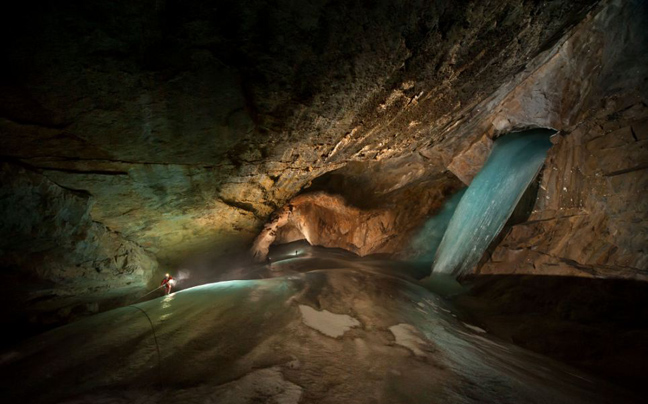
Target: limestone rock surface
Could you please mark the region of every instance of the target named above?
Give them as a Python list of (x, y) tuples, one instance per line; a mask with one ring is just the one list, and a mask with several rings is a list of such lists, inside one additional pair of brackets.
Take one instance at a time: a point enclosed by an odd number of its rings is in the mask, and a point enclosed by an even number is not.
[(92, 219), (91, 214), (93, 199), (86, 193), (63, 188), (38, 173), (19, 165), (8, 163), (0, 163), (0, 210), (8, 214), (0, 216), (0, 262), (5, 280), (9, 286), (0, 298), (5, 311), (5, 323), (8, 328), (30, 326), (36, 326), (40, 323), (55, 325), (80, 315), (93, 313), (114, 306), (116, 300), (125, 295), (132, 300), (144, 291), (152, 275), (156, 272), (158, 263), (153, 255), (140, 246)]
[[(512, 92), (496, 110), (507, 116), (508, 126), (527, 125), (533, 121), (562, 130), (562, 136), (556, 137), (542, 173), (535, 207), (527, 221), (513, 226), (479, 272), (486, 273), (521, 273), (561, 275), (648, 278), (648, 258), (645, 247), (648, 236), (648, 206), (646, 200), (648, 193), (648, 122), (646, 34), (637, 28), (643, 24), (646, 15), (645, 8), (630, 7), (628, 3), (611, 2), (604, 10), (582, 24), (545, 64)], [(618, 28), (623, 21), (627, 29), (621, 33)]]
[(225, 1), (188, 3), (151, 1), (94, 2), (90, 5), (69, 1), (36, 9), (22, 5), (3, 25), (2, 43), (10, 64), (3, 64), (0, 79), (0, 131), (2, 154), (38, 169), (48, 178), (65, 187), (93, 194), (92, 218), (156, 254), (164, 263), (173, 263), (198, 250), (240, 247), (251, 241), (267, 217), (313, 179), (350, 161), (375, 160), (421, 152), (436, 162), (452, 158), (455, 140), (443, 141), (445, 128), (482, 100), (583, 17), (595, 1), (568, 1), (540, 4), (511, 0), (491, 4), (418, 1), (401, 4), (388, 1), (340, 3), (317, 0), (295, 3), (278, 3)]
[[(509, 0), (487, 3), (481, 1), (335, 2), (324, 0), (284, 2), (64, 1), (35, 8), (23, 3), (0, 20), (0, 45), (8, 62), (0, 66), (0, 158), (6, 163), (7, 184), (43, 182), (51, 191), (37, 191), (46, 213), (36, 231), (33, 212), (23, 212), (20, 198), (10, 196), (1, 204), (3, 220), (10, 224), (1, 256), (2, 270), (26, 273), (42, 282), (54, 278), (70, 280), (81, 277), (104, 282), (104, 274), (119, 285), (131, 269), (138, 282), (155, 278), (155, 259), (163, 271), (202, 251), (245, 251), (273, 214), (330, 173), (346, 173), (337, 190), (333, 181), (323, 191), (342, 197), (354, 210), (344, 226), (323, 225), (319, 243), (360, 252), (397, 252), (409, 234), (437, 209), (443, 195), (469, 181), (483, 164), (491, 140), (509, 131), (530, 126), (549, 126), (562, 131), (565, 140), (556, 146), (543, 177), (550, 201), (561, 200), (560, 205), (538, 205), (545, 228), (522, 232), (493, 255), (524, 264), (509, 267), (532, 272), (534, 259), (548, 272), (558, 263), (560, 271), (634, 276), (645, 270), (645, 210), (637, 195), (645, 192), (642, 106), (646, 106), (645, 5), (641, 1), (593, 0), (538, 2)], [(568, 173), (586, 170), (582, 191), (548, 174), (554, 167)], [(379, 181), (367, 188), (353, 186), (350, 176), (390, 176), (399, 180)], [(542, 232), (541, 253), (528, 252), (524, 241)], [(302, 220), (332, 216), (320, 208), (310, 208)], [(87, 237), (78, 230), (58, 230), (87, 227), (94, 247), (71, 239)], [(599, 187), (596, 196), (585, 198), (585, 184)], [(563, 218), (560, 208), (587, 215)], [(366, 198), (348, 187), (373, 190)], [(303, 235), (286, 227), (286, 240)], [(591, 230), (582, 238), (584, 245), (566, 241)], [(443, 176), (457, 176), (435, 184), (426, 181)], [(484, 271), (502, 271), (502, 266), (486, 264)], [(561, 199), (564, 191), (584, 206)], [(17, 188), (2, 183), (4, 195)], [(610, 127), (595, 132), (606, 118)], [(56, 247), (40, 248), (34, 240)]]
[(302, 194), (292, 199), (273, 216), (253, 243), (252, 252), (257, 259), (264, 260), (271, 244), (283, 244), (305, 239), (311, 245), (341, 248), (363, 256), (370, 254), (398, 254), (407, 248), (416, 231), (425, 220), (439, 211), (449, 196), (464, 185), (450, 173), (429, 177), (425, 165), (409, 161), (386, 165), (357, 164), (330, 173), (322, 177)]

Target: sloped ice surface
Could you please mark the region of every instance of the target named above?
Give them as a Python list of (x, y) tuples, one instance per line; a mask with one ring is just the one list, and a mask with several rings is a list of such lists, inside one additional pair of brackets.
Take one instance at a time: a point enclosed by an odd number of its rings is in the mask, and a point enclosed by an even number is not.
[[(2, 393), (7, 402), (60, 403), (380, 403), (592, 403), (632, 402), (625, 393), (578, 371), (499, 340), (456, 318), (455, 308), (397, 271), (371, 270), (371, 260), (361, 264), (335, 259), (337, 267), (309, 271), (309, 259), (302, 258), (301, 272), (270, 279), (220, 282), (191, 288), (158, 299), (104, 313), (43, 334), (1, 355)], [(332, 336), (315, 329), (304, 320), (328, 312), (336, 328), (343, 318), (344, 334)]]
[(420, 252), (418, 259), (422, 261), (433, 261), (436, 253), (451, 219), (466, 189), (464, 188), (453, 195), (447, 200), (441, 210), (435, 215), (426, 221), (424, 225), (412, 239), (411, 244), (412, 251)]
[(489, 159), (462, 196), (454, 212), (436, 252), (433, 271), (442, 274), (460, 275), (470, 271), (477, 264), (487, 247), (500, 232), (527, 188), (537, 175), (545, 160), (547, 152), (551, 145), (549, 138), (556, 131), (545, 129), (537, 129), (506, 135), (496, 140)]

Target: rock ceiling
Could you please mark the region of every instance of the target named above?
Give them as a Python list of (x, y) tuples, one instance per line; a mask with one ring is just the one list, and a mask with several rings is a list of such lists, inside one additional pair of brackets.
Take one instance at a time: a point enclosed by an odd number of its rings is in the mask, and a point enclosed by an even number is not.
[(475, 141), (474, 132), (456, 130), (459, 125), (492, 108), (493, 94), (501, 98), (538, 67), (538, 55), (564, 41), (563, 36), (595, 6), (594, 0), (539, 3), (512, 0), (493, 2), (349, 2), (313, 1), (281, 4), (230, 2), (94, 2), (86, 4), (74, 2), (16, 13), (1, 37), (7, 60), (0, 79), (0, 132), (4, 162), (41, 175), (63, 189), (86, 194), (92, 220), (167, 261), (196, 250), (239, 247), (251, 241), (269, 215), (321, 174), (340, 168), (351, 161), (420, 160), (429, 162), (422, 176), (445, 171), (455, 156)]

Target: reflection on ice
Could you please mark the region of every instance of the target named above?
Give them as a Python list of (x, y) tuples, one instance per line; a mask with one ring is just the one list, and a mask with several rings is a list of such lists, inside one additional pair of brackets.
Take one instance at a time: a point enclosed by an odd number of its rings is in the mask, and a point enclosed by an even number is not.
[(400, 263), (314, 254), (312, 259), (302, 259), (299, 267), (292, 265), (288, 275), (274, 278), (213, 283), (184, 290), (165, 297), (138, 304), (151, 319), (160, 349), (160, 368), (151, 326), (139, 311), (126, 308), (106, 312), (39, 336), (18, 348), (19, 353), (0, 364), (8, 402), (100, 402), (123, 403), (139, 402), (238, 403), (270, 402), (375, 403), (587, 403), (630, 402), (632, 397), (573, 369), (494, 338), (466, 320), (456, 318), (456, 309), (442, 298), (422, 287)]
[(166, 309), (167, 308), (171, 307), (171, 303), (175, 297), (175, 293), (171, 293), (173, 294), (166, 295), (166, 296), (162, 298), (162, 307)]

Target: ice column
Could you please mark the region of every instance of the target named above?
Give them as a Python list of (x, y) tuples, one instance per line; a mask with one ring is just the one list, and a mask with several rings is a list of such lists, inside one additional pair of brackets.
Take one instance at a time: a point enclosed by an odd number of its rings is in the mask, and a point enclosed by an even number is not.
[(418, 261), (423, 261), (432, 262), (454, 212), (466, 189), (464, 188), (453, 195), (447, 200), (441, 210), (433, 217), (427, 220), (423, 228), (412, 238), (411, 246), (412, 250), (419, 252), (418, 257)]
[(540, 171), (552, 142), (548, 139), (555, 131), (547, 129), (536, 129), (527, 131), (509, 134), (497, 139), (486, 163), (465, 192), (454, 213), (437, 251), (433, 267), (433, 273), (458, 276), (468, 272), (474, 268), (491, 242), (500, 232), (527, 188)]

